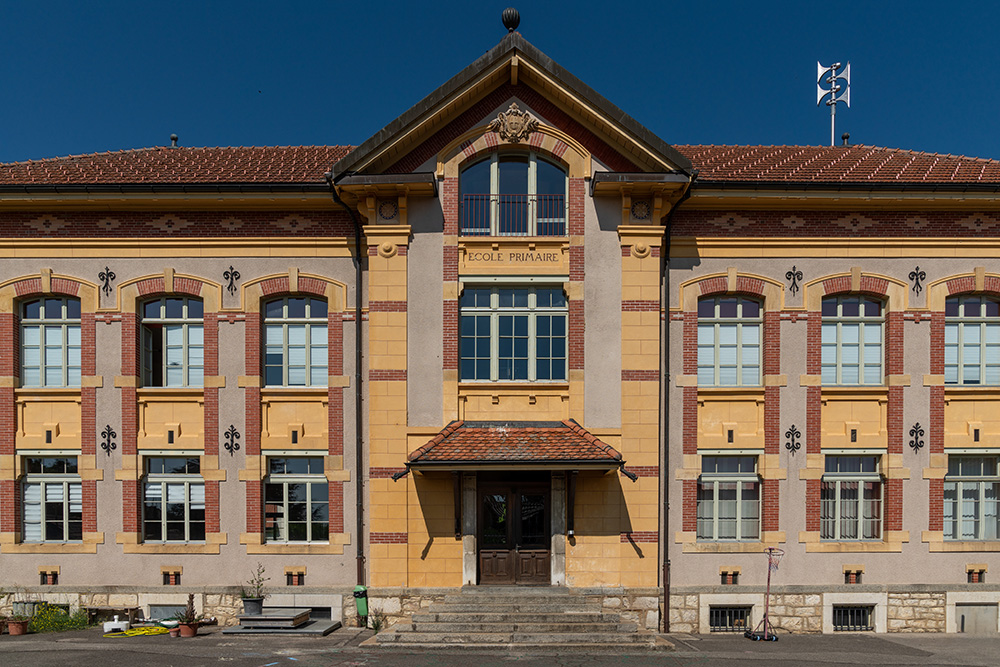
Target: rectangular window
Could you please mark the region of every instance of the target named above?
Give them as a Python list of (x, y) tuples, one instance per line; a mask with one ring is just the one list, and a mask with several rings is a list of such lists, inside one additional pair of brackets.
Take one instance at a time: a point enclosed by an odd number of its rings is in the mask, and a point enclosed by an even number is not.
[(741, 297), (719, 297), (701, 299), (698, 304), (698, 333), (697, 344), (698, 386), (759, 386), (761, 382), (761, 338), (762, 326), (761, 307), (759, 302)]
[(305, 386), (322, 387), (328, 384), (328, 337), (327, 324), (328, 310), (326, 301), (313, 298), (298, 298), (288, 297), (266, 303), (264, 309), (265, 346), (265, 386)]
[(200, 472), (200, 457), (150, 457), (145, 459), (146, 475), (143, 486), (143, 539), (147, 542), (203, 542), (205, 538), (205, 488)]
[(821, 361), (822, 385), (882, 385), (883, 333), (883, 306), (881, 302), (870, 298), (854, 296), (826, 297), (822, 302)]
[(25, 476), (22, 485), (22, 541), (27, 542), (69, 542), (82, 540), (83, 528), (82, 488), (77, 466), (77, 457), (28, 457), (24, 459)]
[(834, 631), (850, 631), (854, 632), (874, 630), (874, 605), (834, 605), (832, 611), (832, 623)]
[(948, 297), (945, 308), (945, 384), (1000, 386), (1000, 301), (979, 296)]
[(568, 311), (566, 299), (561, 288), (469, 288), (464, 289), (460, 302), (460, 367), (462, 380), (504, 381), (565, 381), (567, 377), (567, 343)]
[(319, 457), (268, 458), (268, 474), (264, 491), (265, 539), (269, 542), (327, 542), (329, 538), (329, 502), (328, 485), (324, 472), (324, 459)]
[(702, 456), (702, 473), (698, 481), (697, 510), (697, 539), (709, 541), (755, 541), (760, 539), (760, 502), (761, 496), (760, 481), (756, 471), (756, 456)]
[(1000, 533), (1000, 479), (998, 467), (999, 456), (959, 456), (951, 455), (949, 459), (949, 469), (944, 482), (944, 536), (946, 540), (997, 540)]
[(744, 632), (750, 628), (752, 606), (710, 606), (709, 611), (709, 616), (710, 632)]
[(21, 384), (25, 387), (79, 387), (81, 382), (81, 330), (80, 326), (81, 308), (79, 300), (70, 298), (44, 298), (23, 303), (21, 309)]
[(826, 468), (821, 484), (821, 538), (829, 540), (882, 540), (882, 505), (883, 483), (879, 473), (879, 456), (826, 456)]
[(147, 387), (202, 387), (204, 371), (203, 308), (202, 300), (190, 298), (162, 298), (142, 304), (142, 348), (143, 384)]

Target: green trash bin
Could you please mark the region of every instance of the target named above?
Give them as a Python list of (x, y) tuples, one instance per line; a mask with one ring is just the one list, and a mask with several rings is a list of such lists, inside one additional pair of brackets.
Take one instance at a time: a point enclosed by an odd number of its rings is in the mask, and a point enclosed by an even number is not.
[(367, 588), (361, 584), (355, 587), (353, 594), (355, 599), (359, 620), (368, 617), (368, 599)]

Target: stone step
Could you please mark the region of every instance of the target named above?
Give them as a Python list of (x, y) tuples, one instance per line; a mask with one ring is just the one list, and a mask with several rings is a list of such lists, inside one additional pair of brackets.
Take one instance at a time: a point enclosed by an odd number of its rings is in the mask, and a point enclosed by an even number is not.
[(429, 610), (425, 612), (419, 612), (412, 615), (412, 622), (489, 623), (496, 623), (509, 622), (513, 623), (542, 622), (618, 623), (621, 619), (619, 614), (594, 611), (542, 614), (526, 612), (520, 613), (494, 612), (481, 610), (474, 612), (440, 612)]
[(414, 622), (408, 625), (400, 624), (393, 627), (399, 632), (450, 633), (520, 632), (552, 633), (617, 632), (634, 633), (638, 628), (637, 623), (608, 623), (550, 622), (527, 621), (522, 623), (502, 622)]
[(446, 595), (442, 601), (434, 604), (454, 604), (507, 605), (511, 604), (520, 605), (538, 604), (551, 605), (559, 605), (565, 607), (592, 606), (599, 606), (600, 602), (577, 596), (535, 596), (499, 595), (476, 597), (457, 595)]
[(597, 604), (567, 605), (555, 602), (537, 603), (521, 603), (515, 602), (484, 604), (479, 604), (470, 602), (460, 603), (437, 603), (430, 606), (427, 610), (437, 613), (459, 613), (463, 612), (472, 613), (476, 612), (503, 613), (507, 614), (514, 613), (570, 613), (578, 611), (591, 612), (599, 612), (602, 608)]
[[(391, 653), (399, 652), (408, 654), (420, 650), (433, 651), (437, 654), (450, 654), (466, 656), (471, 651), (478, 653), (491, 653), (501, 651), (517, 654), (546, 655), (560, 656), (568, 654), (612, 654), (617, 656), (632, 655), (645, 655), (652, 652), (667, 651), (672, 650), (673, 646), (662, 640), (652, 640), (642, 643), (622, 643), (562, 644), (557, 643), (534, 645), (506, 643), (480, 643), (472, 645), (455, 644), (445, 645), (433, 643), (410, 642), (404, 643), (388, 642), (390, 643), (377, 642), (380, 651)], [(385, 633), (381, 633), (374, 638), (380, 637)]]
[(560, 596), (570, 596), (570, 588), (562, 586), (534, 586), (502, 585), (500, 586), (469, 586), (463, 587), (458, 595), (469, 597), (487, 596), (500, 594), (515, 595)]
[(569, 632), (556, 634), (532, 632), (475, 632), (467, 633), (423, 632), (398, 632), (388, 631), (377, 634), (377, 643), (381, 645), (386, 643), (405, 644), (419, 643), (438, 645), (456, 645), (477, 646), (483, 644), (516, 644), (520, 646), (531, 646), (555, 644), (634, 644), (649, 643), (653, 640), (650, 635), (634, 633), (600, 632), (583, 632), (579, 633)]

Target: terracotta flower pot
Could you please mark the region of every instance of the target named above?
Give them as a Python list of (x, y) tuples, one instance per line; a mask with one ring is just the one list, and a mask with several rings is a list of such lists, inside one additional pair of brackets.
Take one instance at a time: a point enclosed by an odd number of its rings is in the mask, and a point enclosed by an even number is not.
[(27, 633), (28, 627), (30, 620), (25, 620), (21, 621), (7, 620), (8, 633), (11, 635), (23, 635)]
[(176, 628), (171, 628), (169, 629), (169, 633), (170, 637), (179, 637), (180, 635), (180, 631), (179, 627), (174, 627)]
[(198, 633), (199, 623), (180, 623), (178, 627), (179, 629), (180, 637), (195, 637)]

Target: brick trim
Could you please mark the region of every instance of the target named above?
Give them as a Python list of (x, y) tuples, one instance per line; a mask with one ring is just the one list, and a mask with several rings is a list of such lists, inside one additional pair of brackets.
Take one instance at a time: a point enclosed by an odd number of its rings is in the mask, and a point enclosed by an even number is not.
[(371, 532), (369, 535), (369, 544), (407, 544), (408, 540), (408, 533), (404, 532)]
[(659, 531), (627, 531), (620, 533), (620, 543), (625, 544), (634, 542), (637, 543), (658, 543), (659, 539)]
[(623, 369), (621, 372), (621, 380), (624, 382), (633, 381), (660, 382), (660, 371), (656, 370), (629, 370)]
[(660, 309), (660, 302), (657, 300), (623, 300), (621, 303), (621, 310), (624, 312), (658, 312)]
[(404, 369), (369, 369), (369, 381), (398, 381), (405, 382), (407, 379), (407, 371)]
[(405, 467), (396, 468), (382, 467), (373, 467), (369, 469), (369, 479), (381, 479), (390, 478), (394, 475), (406, 471)]

